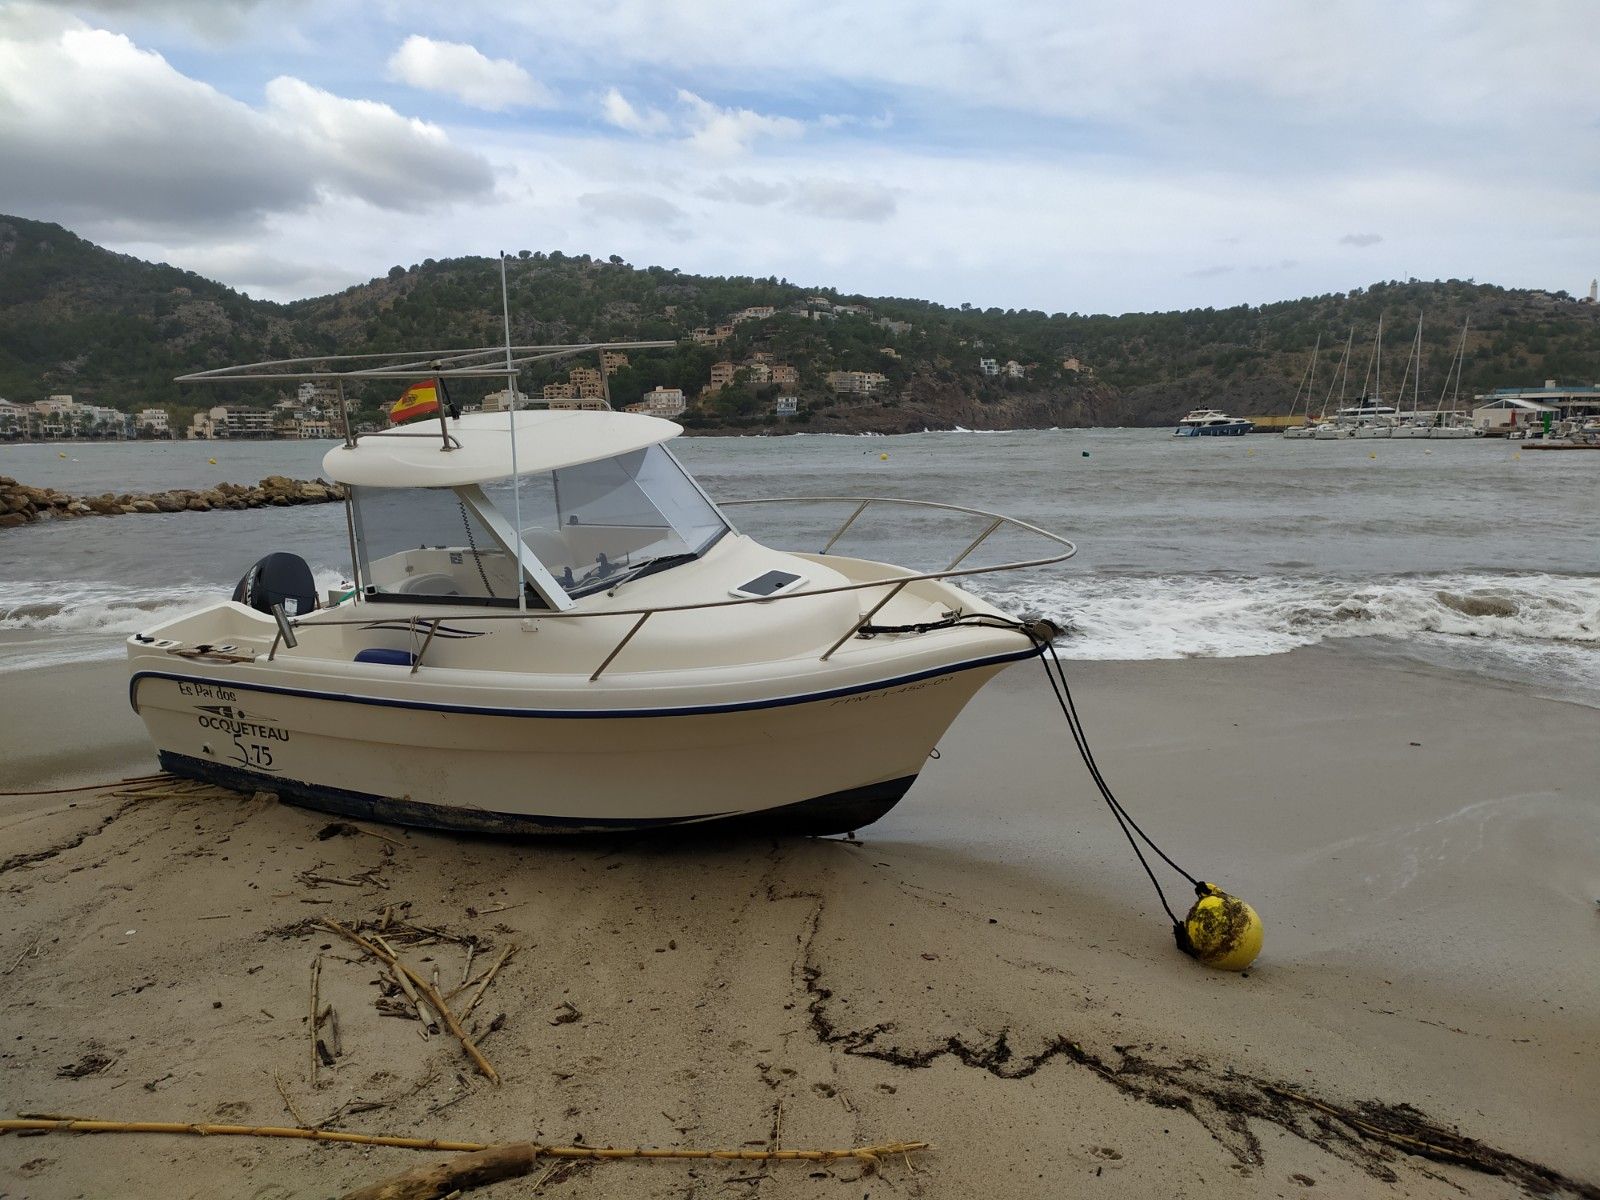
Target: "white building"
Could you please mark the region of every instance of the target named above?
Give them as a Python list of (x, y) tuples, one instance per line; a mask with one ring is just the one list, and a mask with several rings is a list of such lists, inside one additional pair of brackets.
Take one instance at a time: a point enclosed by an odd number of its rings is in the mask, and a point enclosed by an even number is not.
[(195, 413), (186, 436), (190, 439), (212, 440), (227, 439), (260, 439), (273, 437), (275, 433), (275, 415), (273, 411), (225, 406), (217, 406)]
[(167, 411), (160, 408), (147, 408), (139, 411), (135, 418), (136, 427), (141, 431), (148, 427), (157, 437), (166, 437), (170, 435), (169, 418)]
[(980, 358), (979, 363), (980, 371), (986, 376), (998, 376), (1000, 369), (997, 360), (990, 358)]
[(776, 416), (785, 418), (797, 415), (798, 409), (798, 396), (781, 396), (776, 399), (774, 411)]
[(640, 402), (627, 406), (626, 411), (666, 418), (678, 416), (686, 410), (684, 392), (678, 388), (665, 388), (658, 385), (652, 391), (645, 393)]
[(1026, 368), (1021, 364), (1013, 360), (1008, 360), (1004, 365), (1003, 371), (1007, 378), (1021, 379), (1026, 377)]
[(878, 372), (856, 371), (834, 371), (827, 374), (826, 381), (829, 388), (837, 394), (877, 394), (887, 389), (888, 377)]

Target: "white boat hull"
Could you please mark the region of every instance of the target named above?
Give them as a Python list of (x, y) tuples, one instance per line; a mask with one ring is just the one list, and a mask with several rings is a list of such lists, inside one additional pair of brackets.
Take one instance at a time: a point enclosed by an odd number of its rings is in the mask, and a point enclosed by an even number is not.
[[(706, 822), (756, 824), (778, 831), (823, 834), (856, 829), (880, 817), (907, 792), (938, 740), (973, 694), (1005, 664), (987, 663), (865, 691), (717, 713), (588, 717), (453, 712), (349, 703), (348, 699), (262, 693), (247, 687), (147, 676), (135, 681), (135, 700), (167, 771), (243, 790), (266, 789), (289, 801), (338, 814), (427, 827), (497, 833), (614, 831)], [(233, 703), (208, 703), (226, 695)]]

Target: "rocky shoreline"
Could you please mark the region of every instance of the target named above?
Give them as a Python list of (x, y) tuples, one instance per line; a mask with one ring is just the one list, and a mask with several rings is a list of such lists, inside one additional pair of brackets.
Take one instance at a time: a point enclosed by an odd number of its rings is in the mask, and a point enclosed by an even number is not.
[(249, 509), (342, 501), (342, 487), (320, 480), (298, 480), (273, 474), (252, 485), (221, 483), (202, 489), (175, 489), (151, 493), (106, 493), (94, 496), (78, 495), (22, 484), (10, 477), (0, 476), (0, 528), (17, 527), (40, 519)]

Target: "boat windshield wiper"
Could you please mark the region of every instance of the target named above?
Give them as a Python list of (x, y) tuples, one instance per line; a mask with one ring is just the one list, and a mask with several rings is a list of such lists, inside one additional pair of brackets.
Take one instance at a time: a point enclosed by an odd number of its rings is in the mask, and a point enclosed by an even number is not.
[(622, 573), (607, 581), (607, 590), (614, 590), (620, 585), (695, 559), (699, 556), (691, 551), (673, 554), (654, 556), (640, 561), (624, 568)]
[(700, 556), (693, 551), (648, 557), (631, 563), (600, 562), (575, 580), (561, 579), (562, 584), (568, 594), (576, 598), (603, 590), (612, 590), (622, 584), (695, 559)]

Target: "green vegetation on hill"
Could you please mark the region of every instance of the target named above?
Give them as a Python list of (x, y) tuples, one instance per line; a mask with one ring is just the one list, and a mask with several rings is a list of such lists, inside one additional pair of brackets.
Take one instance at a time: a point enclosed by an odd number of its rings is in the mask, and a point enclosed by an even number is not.
[[(766, 350), (800, 371), (801, 420), (841, 429), (908, 429), (957, 423), (976, 426), (1165, 423), (1200, 403), (1249, 414), (1286, 411), (1318, 333), (1323, 336), (1318, 382), (1330, 379), (1349, 330), (1355, 328), (1352, 387), (1358, 387), (1379, 313), (1386, 324), (1385, 380), (1397, 382), (1419, 310), (1425, 314), (1424, 398), (1441, 386), (1463, 319), (1472, 320), (1463, 392), (1555, 379), (1588, 383), (1600, 380), (1600, 308), (1557, 295), (1459, 281), (1380, 283), (1361, 290), (1257, 306), (1115, 316), (943, 306), (915, 299), (858, 297), (773, 279), (708, 277), (590, 257), (525, 251), (509, 267), (513, 335), (520, 343), (681, 338), (675, 350), (637, 354), (611, 381), (614, 403), (628, 403), (653, 386), (680, 387), (693, 399), (706, 386), (712, 363)], [(184, 372), (268, 358), (499, 343), (501, 336), (498, 262), (481, 258), (428, 260), (336, 294), (284, 305), (256, 300), (189, 272), (106, 251), (53, 224), (0, 216), (0, 396), (26, 402), (59, 392), (126, 410), (163, 405), (184, 421), (188, 409), (216, 403), (266, 404), (289, 389), (257, 384), (206, 390), (171, 383)], [(707, 428), (769, 425), (773, 390), (740, 380), (686, 416), (687, 424)], [(833, 370), (879, 371), (890, 380), (882, 397), (834, 397), (825, 384)], [(688, 341), (690, 330), (723, 324), (739, 309), (774, 305), (777, 317), (740, 323), (720, 347)], [(870, 307), (871, 315), (818, 320), (788, 313), (811, 296)], [(1023, 379), (984, 376), (979, 358), (1024, 364)], [(524, 374), (527, 389), (565, 376), (565, 364)], [(355, 397), (370, 409), (394, 397), (371, 390)], [(878, 319), (910, 323), (910, 332), (892, 333)], [(1074, 357), (1092, 371), (1075, 372), (1062, 365)]]

